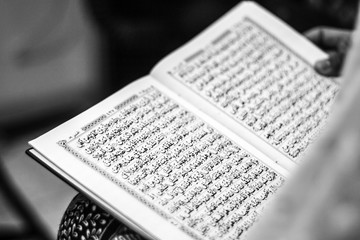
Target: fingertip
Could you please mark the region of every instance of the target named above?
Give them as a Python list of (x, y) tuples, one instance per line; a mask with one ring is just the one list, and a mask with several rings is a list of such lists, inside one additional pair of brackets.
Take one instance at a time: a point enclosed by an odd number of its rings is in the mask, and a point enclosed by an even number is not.
[(332, 67), (331, 63), (329, 59), (324, 59), (326, 60), (322, 60), (315, 63), (314, 67), (317, 72), (323, 75), (330, 75), (332, 71)]
[(322, 31), (322, 27), (317, 27), (310, 29), (304, 32), (303, 35), (308, 39), (314, 43), (317, 44), (319, 44), (321, 36), (323, 29)]

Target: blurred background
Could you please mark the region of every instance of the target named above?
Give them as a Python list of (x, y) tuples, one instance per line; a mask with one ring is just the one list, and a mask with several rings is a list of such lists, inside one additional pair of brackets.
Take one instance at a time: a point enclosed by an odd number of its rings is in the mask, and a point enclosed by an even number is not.
[[(8, 179), (21, 194), (21, 198), (30, 208), (46, 231), (54, 238), (62, 215), (68, 204), (76, 192), (24, 154), (28, 147), (27, 142), (84, 110), (101, 99), (132, 81), (149, 73), (156, 62), (194, 36), (239, 2), (234, 0), (185, 0), (176, 2), (167, 0), (142, 1), (90, 0), (0, 0), (0, 147), (1, 165), (9, 175)], [(316, 26), (323, 25), (352, 29), (357, 9), (357, 1), (286, 0), (258, 0), (259, 3), (301, 32)], [(6, 194), (0, 191), (0, 239), (2, 229), (22, 229), (24, 224), (21, 218), (9, 202)]]

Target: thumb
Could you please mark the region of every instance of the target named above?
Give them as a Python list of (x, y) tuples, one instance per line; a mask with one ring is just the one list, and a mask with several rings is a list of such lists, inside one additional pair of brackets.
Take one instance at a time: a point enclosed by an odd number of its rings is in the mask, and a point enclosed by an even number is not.
[(317, 72), (322, 75), (327, 76), (336, 77), (340, 75), (340, 70), (341, 72), (342, 65), (344, 58), (344, 54), (337, 52), (330, 52), (328, 58), (320, 61), (316, 62), (314, 67)]

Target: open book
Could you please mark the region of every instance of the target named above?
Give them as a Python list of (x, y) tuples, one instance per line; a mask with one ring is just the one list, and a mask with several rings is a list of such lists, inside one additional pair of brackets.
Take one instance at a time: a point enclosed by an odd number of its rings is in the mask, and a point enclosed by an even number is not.
[(136, 230), (152, 239), (168, 240), (207, 239), (246, 239), (246, 232), (260, 216), (267, 202), (301, 161), (305, 151), (323, 127), (339, 87), (332, 79), (321, 77), (314, 72), (311, 65), (327, 56), (300, 35), (255, 3), (243, 2), (237, 6), (191, 41), (159, 62), (149, 75), (134, 82), (81, 114), (34, 140), (30, 141), (32, 155), (110, 212)]

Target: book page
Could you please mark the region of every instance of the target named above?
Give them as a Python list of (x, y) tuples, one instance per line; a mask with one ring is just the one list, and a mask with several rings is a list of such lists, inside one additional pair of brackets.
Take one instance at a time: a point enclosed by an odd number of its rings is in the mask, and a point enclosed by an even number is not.
[[(297, 33), (281, 22), (265, 10), (253, 3), (245, 2), (238, 6), (188, 44), (166, 58), (153, 69), (152, 74), (163, 83), (183, 97), (202, 106), (208, 105), (203, 110), (263, 151), (270, 157), (285, 167), (288, 158), (297, 164), (300, 160), (302, 155), (310, 143), (314, 141), (325, 123), (339, 87), (332, 79), (322, 77), (315, 73), (312, 66), (318, 59), (323, 59), (327, 56)], [(275, 153), (273, 148), (278, 149)]]
[(34, 140), (29, 143), (46, 159), (46, 164), (59, 172), (72, 181), (113, 214), (144, 234), (154, 239), (173, 239), (177, 240), (196, 239), (237, 239), (245, 234), (258, 218), (267, 201), (283, 183), (287, 172), (237, 136), (174, 94), (149, 76), (132, 84), (90, 109), (53, 130)]

